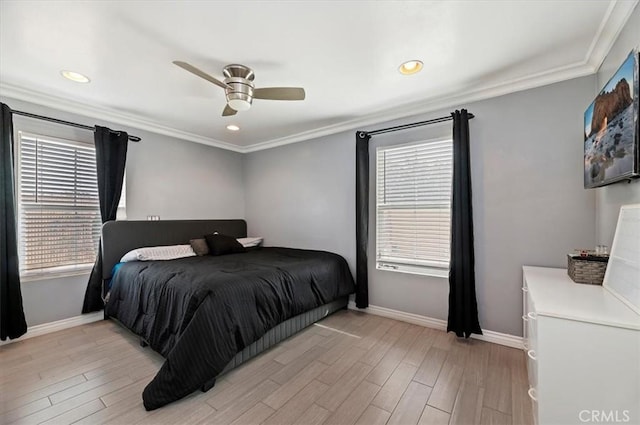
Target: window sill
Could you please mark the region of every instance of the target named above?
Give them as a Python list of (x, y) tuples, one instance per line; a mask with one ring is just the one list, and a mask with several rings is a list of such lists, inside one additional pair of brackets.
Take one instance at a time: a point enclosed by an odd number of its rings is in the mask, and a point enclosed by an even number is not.
[(419, 275), (435, 277), (439, 278), (448, 279), (449, 275), (449, 269), (433, 268), (428, 267), (412, 265), (402, 264), (376, 263), (376, 268), (377, 270), (402, 273)]
[(88, 267), (84, 268), (78, 268), (73, 270), (63, 271), (44, 272), (40, 272), (32, 274), (21, 274), (20, 279), (21, 283), (29, 282), (33, 282), (46, 280), (50, 280), (67, 277), (71, 277), (84, 275), (88, 275), (91, 273), (92, 267)]

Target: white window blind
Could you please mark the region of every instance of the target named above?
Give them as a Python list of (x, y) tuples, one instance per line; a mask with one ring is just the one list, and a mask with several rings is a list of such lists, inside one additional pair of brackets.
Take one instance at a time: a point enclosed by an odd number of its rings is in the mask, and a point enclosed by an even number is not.
[(88, 144), (21, 134), (19, 148), (19, 178), (18, 182), (19, 202), (19, 237), (21, 273), (26, 276), (48, 272), (65, 272), (89, 267), (94, 263), (100, 235), (101, 224), (97, 184), (95, 150), (93, 146)]
[(423, 274), (446, 276), (448, 272), (450, 251), (450, 209), (452, 174), (452, 140), (439, 140), (401, 146), (378, 148), (377, 153), (377, 188), (376, 205), (377, 219), (376, 240), (377, 268), (388, 269)]

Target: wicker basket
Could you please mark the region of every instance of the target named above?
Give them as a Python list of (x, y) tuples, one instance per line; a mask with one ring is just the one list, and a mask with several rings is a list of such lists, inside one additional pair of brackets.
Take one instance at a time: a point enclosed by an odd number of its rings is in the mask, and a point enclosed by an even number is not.
[(608, 257), (592, 256), (568, 255), (568, 274), (574, 282), (583, 284), (602, 285), (608, 261)]

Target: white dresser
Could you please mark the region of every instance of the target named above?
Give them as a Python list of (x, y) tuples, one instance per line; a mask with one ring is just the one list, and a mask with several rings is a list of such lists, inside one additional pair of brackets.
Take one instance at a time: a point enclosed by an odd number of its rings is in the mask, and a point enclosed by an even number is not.
[(601, 286), (576, 284), (567, 276), (567, 270), (524, 266), (523, 271), (523, 315), (525, 349), (528, 355), (529, 395), (534, 400), (533, 407), (536, 423), (543, 424), (625, 423), (640, 424), (640, 316)]

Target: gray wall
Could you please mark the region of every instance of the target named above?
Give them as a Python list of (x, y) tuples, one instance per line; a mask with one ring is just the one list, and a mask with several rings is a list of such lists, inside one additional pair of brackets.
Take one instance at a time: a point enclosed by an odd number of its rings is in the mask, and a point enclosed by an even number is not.
[[(241, 154), (105, 122), (95, 120), (12, 99), (2, 98), (0, 100), (15, 109), (81, 123), (106, 125), (111, 128), (125, 130), (142, 138), (142, 143), (129, 143), (127, 167), (127, 215), (130, 220), (144, 220), (149, 215), (158, 215), (163, 219), (212, 218), (244, 218), (244, 190)], [(29, 326), (50, 322), (80, 315), (88, 274), (74, 276), (22, 282), (22, 289), (26, 318)], [(15, 130), (93, 143), (93, 137), (91, 132), (16, 116), (14, 120)]]
[[(598, 244), (604, 244), (610, 247), (612, 244), (620, 206), (627, 204), (640, 203), (640, 179), (636, 179), (630, 183), (624, 182), (596, 189), (596, 200), (597, 240)], [(604, 61), (597, 74), (597, 85), (594, 91), (595, 96), (612, 76), (632, 49), (640, 46), (640, 6), (636, 6), (635, 10)]]
[[(476, 116), (471, 125), (477, 290), (481, 324), (484, 329), (521, 336), (521, 266), (525, 264), (555, 267), (566, 266), (566, 253), (577, 247), (595, 245), (595, 192), (582, 189), (582, 116), (584, 108), (592, 98), (595, 77), (591, 76), (465, 105)], [(246, 213), (250, 234), (264, 236), (266, 244), (332, 250), (345, 256), (354, 271), (355, 259), (354, 231), (355, 131), (340, 134), (248, 154), (244, 156)], [(446, 320), (448, 288), (446, 279), (376, 270), (372, 260), (370, 264), (370, 304)], [(377, 146), (427, 139), (450, 135), (450, 123), (374, 137), (371, 143), (371, 160)], [(381, 124), (371, 128), (447, 115), (448, 109), (430, 114)], [(370, 229), (375, 229), (374, 188), (374, 169), (372, 165)], [(369, 253), (375, 252), (372, 233)]]
[(244, 155), (246, 216), (249, 236), (261, 236), (265, 238), (265, 245), (327, 250), (338, 253), (346, 258), (353, 271), (355, 263), (355, 227), (354, 168), (355, 156), (353, 138), (351, 133), (335, 135)]
[(244, 189), (242, 165), (242, 154), (221, 149), (146, 132), (134, 131), (143, 139), (141, 143), (130, 143), (127, 164), (127, 219), (132, 220), (145, 220), (148, 215), (158, 215), (163, 219), (187, 219), (244, 218)]

